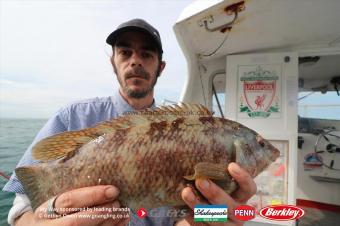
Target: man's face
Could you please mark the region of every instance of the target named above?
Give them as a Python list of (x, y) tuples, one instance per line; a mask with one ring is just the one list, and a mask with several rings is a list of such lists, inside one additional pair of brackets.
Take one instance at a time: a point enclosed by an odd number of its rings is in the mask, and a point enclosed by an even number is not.
[(121, 87), (121, 91), (125, 93), (128, 96), (134, 98), (142, 98), (151, 93), (159, 75), (165, 66), (165, 62), (159, 62), (157, 49), (152, 44), (151, 46), (152, 40), (148, 35), (141, 32), (130, 31), (124, 33), (119, 36), (115, 44), (113, 56), (111, 60), (116, 74)]

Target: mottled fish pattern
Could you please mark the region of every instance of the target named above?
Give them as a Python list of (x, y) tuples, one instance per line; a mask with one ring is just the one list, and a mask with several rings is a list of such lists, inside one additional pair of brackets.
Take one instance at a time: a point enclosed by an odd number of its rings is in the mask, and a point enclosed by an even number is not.
[(120, 189), (119, 199), (121, 203), (135, 210), (141, 207), (148, 208), (163, 206), (179, 206), (185, 204), (180, 195), (181, 190), (197, 178), (208, 178), (216, 182), (228, 193), (232, 192), (238, 187), (227, 172), (227, 167), (230, 162), (236, 162), (254, 177), (260, 173), (279, 156), (279, 151), (254, 131), (236, 122), (229, 120), (212, 116), (209, 110), (202, 105), (190, 104), (181, 104), (140, 111), (127, 114), (111, 121), (101, 123), (94, 127), (81, 130), (61, 133), (42, 140), (33, 147), (33, 157), (43, 162), (36, 165), (17, 168), (15, 172), (22, 183), (34, 209), (52, 197), (66, 191), (87, 186), (112, 184)]

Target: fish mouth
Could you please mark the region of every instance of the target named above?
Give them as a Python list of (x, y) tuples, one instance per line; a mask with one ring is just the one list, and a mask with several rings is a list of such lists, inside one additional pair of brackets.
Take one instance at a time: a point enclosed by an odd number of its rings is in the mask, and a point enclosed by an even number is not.
[(257, 135), (256, 139), (258, 143), (261, 147), (269, 150), (270, 151), (270, 155), (269, 156), (271, 160), (272, 161), (274, 162), (280, 155), (280, 151), (275, 147), (268, 141), (261, 136), (259, 135)]
[(280, 151), (276, 148), (275, 148), (273, 145), (271, 150), (272, 152), (272, 159), (270, 159), (274, 162), (280, 155)]
[(266, 148), (270, 150), (270, 154), (269, 156), (272, 162), (273, 162), (280, 156), (280, 152), (279, 149), (278, 149), (272, 144), (268, 141), (266, 139), (265, 143), (266, 141)]

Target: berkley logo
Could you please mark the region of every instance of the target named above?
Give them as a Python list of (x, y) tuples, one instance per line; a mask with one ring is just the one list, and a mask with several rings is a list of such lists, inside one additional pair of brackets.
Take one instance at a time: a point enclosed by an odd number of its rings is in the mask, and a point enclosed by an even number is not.
[(304, 216), (305, 212), (304, 210), (296, 206), (292, 205), (271, 205), (273, 206), (268, 206), (261, 209), (259, 213), (263, 217), (270, 220), (285, 221), (292, 220), (296, 220)]

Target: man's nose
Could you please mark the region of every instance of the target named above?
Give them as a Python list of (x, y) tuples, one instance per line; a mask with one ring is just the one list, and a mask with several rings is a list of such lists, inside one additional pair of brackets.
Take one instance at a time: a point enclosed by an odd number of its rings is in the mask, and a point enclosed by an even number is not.
[(142, 60), (138, 53), (135, 51), (133, 51), (131, 58), (131, 66), (142, 66)]

